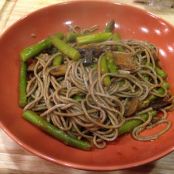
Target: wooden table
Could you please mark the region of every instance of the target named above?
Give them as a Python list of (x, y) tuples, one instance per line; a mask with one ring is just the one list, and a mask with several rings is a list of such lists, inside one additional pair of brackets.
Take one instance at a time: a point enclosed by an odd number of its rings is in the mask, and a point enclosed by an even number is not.
[[(26, 151), (18, 145), (12, 140), (0, 129), (0, 174), (59, 174), (96, 174), (102, 172), (92, 172), (79, 170), (57, 165), (42, 159)], [(39, 8), (52, 4), (64, 1), (66, 0), (0, 0), (0, 31), (1, 33), (9, 26), (13, 23), (20, 18), (33, 11)], [(108, 172), (103, 172), (106, 174), (146, 174), (144, 173), (153, 174), (172, 174), (174, 170), (174, 164), (173, 166), (174, 156), (174, 152), (155, 162), (148, 164), (144, 166), (134, 168), (129, 170)], [(171, 10), (165, 10), (161, 12), (155, 11), (154, 13), (159, 16), (171, 23), (174, 24), (174, 10), (170, 9)], [(135, 4), (130, 0), (120, 0), (120, 2), (127, 3), (131, 5), (136, 6), (141, 8), (145, 8), (144, 6)]]

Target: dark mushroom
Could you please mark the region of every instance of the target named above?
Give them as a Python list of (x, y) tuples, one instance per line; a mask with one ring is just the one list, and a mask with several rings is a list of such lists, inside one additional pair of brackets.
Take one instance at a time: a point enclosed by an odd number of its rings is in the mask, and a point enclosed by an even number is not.
[(135, 97), (136, 98), (132, 98), (127, 102), (126, 107), (125, 113), (125, 117), (128, 117), (132, 115), (138, 110), (139, 104), (139, 99)]
[(120, 52), (113, 52), (113, 54), (114, 60), (116, 64), (119, 68), (123, 70), (134, 71), (137, 69), (137, 65), (134, 58), (132, 54), (128, 53)]
[(83, 64), (84, 66), (88, 66), (93, 64), (93, 49), (85, 49), (83, 53)]
[(158, 98), (156, 99), (150, 103), (150, 107), (154, 108), (153, 109), (158, 111), (159, 110), (166, 107), (171, 105), (172, 103), (172, 101), (168, 100), (165, 98)]
[(50, 74), (57, 77), (65, 75), (67, 69), (67, 65), (63, 64), (58, 66), (57, 66), (52, 69), (51, 68)]
[(99, 48), (94, 48), (90, 47), (88, 48), (80, 48), (78, 49), (81, 55), (83, 61), (83, 65), (85, 66), (89, 66), (95, 63), (95, 58), (97, 58), (104, 52), (103, 49)]

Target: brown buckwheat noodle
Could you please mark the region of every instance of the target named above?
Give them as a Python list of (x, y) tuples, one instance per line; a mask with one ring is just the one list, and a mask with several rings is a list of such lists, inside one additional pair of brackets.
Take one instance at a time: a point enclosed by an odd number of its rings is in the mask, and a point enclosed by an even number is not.
[[(126, 106), (130, 98), (138, 98), (140, 103), (143, 101), (151, 94), (158, 96), (154, 89), (159, 88), (164, 81), (155, 71), (156, 64), (153, 56), (158, 54), (157, 49), (152, 45), (146, 42), (131, 40), (126, 40), (121, 42), (107, 41), (100, 43), (86, 45), (81, 47), (86, 47), (101, 48), (105, 50), (112, 49), (113, 46), (121, 46), (125, 52), (133, 55), (135, 59), (137, 66), (134, 72), (117, 70), (119, 71), (116, 73), (107, 73), (102, 76), (100, 65), (100, 58), (98, 59), (97, 66), (84, 66), (81, 59), (77, 61), (74, 61), (65, 56), (64, 58), (64, 62), (67, 66), (66, 72), (63, 77), (56, 77), (50, 74), (50, 71), (56, 67), (52, 67), (52, 62), (55, 55), (41, 54), (35, 57), (37, 61), (34, 67), (34, 71), (28, 76), (27, 95), (29, 102), (25, 107), (24, 110), (30, 109), (39, 113), (43, 117), (60, 129), (80, 139), (85, 139), (93, 143), (96, 147), (101, 148), (105, 147), (106, 143), (117, 139), (118, 135), (118, 129), (126, 120), (135, 119), (142, 119), (136, 115), (131, 117), (125, 117)], [(161, 111), (164, 115), (153, 121), (153, 118), (149, 113), (147, 121), (143, 120), (143, 124), (135, 128), (132, 133), (133, 138), (142, 141), (152, 140), (156, 139), (170, 128), (171, 124), (167, 119), (166, 110), (164, 107)], [(144, 130), (160, 124), (166, 124), (166, 127), (162, 130), (154, 135), (146, 136), (142, 136), (140, 133)], [(103, 78), (109, 75), (111, 78), (111, 85), (107, 87), (103, 85)], [(153, 108), (150, 107), (141, 109), (140, 113), (147, 113)], [(74, 100), (73, 96), (80, 94), (82, 97), (81, 101)], [(161, 97), (169, 96), (168, 92), (164, 88), (165, 92)], [(150, 81), (145, 78), (147, 76), (151, 79)], [(121, 51), (115, 50), (118, 54)], [(78, 48), (77, 45), (74, 46)], [(171, 106), (167, 108), (170, 109)]]

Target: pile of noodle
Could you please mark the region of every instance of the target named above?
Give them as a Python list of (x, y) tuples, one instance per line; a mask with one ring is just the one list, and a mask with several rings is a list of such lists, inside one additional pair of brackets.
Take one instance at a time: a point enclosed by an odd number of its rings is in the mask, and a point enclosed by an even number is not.
[[(124, 48), (124, 52), (132, 54), (134, 56), (137, 66), (134, 72), (124, 71), (120, 70), (116, 73), (109, 73), (102, 75), (100, 67), (100, 59), (97, 60), (96, 66), (84, 66), (82, 60), (74, 61), (65, 56), (64, 58), (64, 62), (67, 66), (66, 72), (64, 76), (58, 78), (50, 74), (50, 71), (56, 67), (52, 67), (52, 62), (55, 55), (41, 54), (35, 57), (37, 61), (34, 67), (34, 71), (28, 76), (27, 91), (27, 95), (29, 102), (25, 107), (24, 110), (30, 109), (40, 114), (40, 116), (45, 118), (46, 120), (67, 133), (80, 139), (84, 139), (94, 144), (96, 147), (101, 148), (105, 147), (107, 142), (116, 140), (118, 136), (118, 129), (126, 120), (135, 119), (140, 119), (142, 118), (135, 115), (131, 117), (125, 117), (125, 113), (127, 102), (132, 98), (138, 98), (140, 103), (146, 99), (151, 94), (158, 96), (159, 94), (155, 93), (155, 89), (161, 87), (163, 80), (155, 71), (155, 66), (154, 55), (158, 56), (158, 51), (154, 46), (146, 42), (131, 40), (119, 41), (121, 42), (109, 41), (83, 46), (84, 47), (103, 48), (101, 49), (110, 50), (114, 46)], [(155, 121), (149, 113), (147, 121), (143, 120), (143, 124), (135, 128), (132, 133), (134, 139), (142, 141), (152, 140), (156, 139), (170, 128), (171, 122), (167, 120), (166, 110), (173, 106), (171, 106), (161, 110), (162, 116), (156, 118)], [(160, 124), (166, 124), (165, 128), (154, 135), (146, 136), (142, 136), (141, 132), (146, 129)], [(103, 85), (103, 78), (108, 75), (111, 77), (111, 85), (107, 87)], [(80, 94), (83, 98), (79, 101), (73, 99), (73, 96)], [(153, 108), (147, 107), (139, 112), (144, 113), (148, 112)], [(165, 92), (161, 97), (168, 97), (172, 99), (167, 90)], [(150, 81), (145, 78), (145, 75), (149, 77)], [(74, 45), (75, 49), (80, 46)], [(152, 66), (147, 65), (151, 62)], [(115, 52), (119, 52), (117, 49)]]

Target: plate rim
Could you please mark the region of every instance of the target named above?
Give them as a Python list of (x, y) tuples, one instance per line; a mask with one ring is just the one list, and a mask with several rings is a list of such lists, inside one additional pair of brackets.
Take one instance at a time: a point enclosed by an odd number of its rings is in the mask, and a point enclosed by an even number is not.
[[(12, 139), (25, 150), (43, 159), (53, 162), (62, 166), (65, 166), (73, 168), (78, 169), (93, 171), (111, 171), (115, 170), (128, 169), (133, 167), (137, 167), (157, 160), (165, 156), (174, 151), (174, 145), (170, 148), (160, 153), (159, 154), (141, 161), (123, 165), (102, 166), (97, 166), (99, 165), (93, 166), (86, 165), (84, 164), (80, 164), (72, 162), (66, 162), (65, 160), (61, 160), (53, 158), (50, 157), (36, 150), (30, 146), (20, 140), (13, 133), (12, 135), (11, 131), (6, 128), (2, 123), (0, 119), (0, 128)], [(100, 3), (100, 2), (114, 5), (125, 6), (136, 10), (144, 13), (149, 16), (149, 15), (159, 21), (162, 21), (174, 30), (174, 25), (171, 24), (167, 21), (144, 9), (143, 9), (130, 5), (124, 3), (116, 2), (113, 0), (107, 0), (109, 1), (103, 0), (82, 0), (84, 1), (78, 0), (71, 0), (63, 2), (62, 2), (49, 5), (38, 9), (33, 11), (26, 15), (25, 15), (16, 21), (1, 33), (0, 38), (1, 41), (6, 35), (11, 30), (19, 23), (23, 22), (24, 21), (29, 17), (52, 7), (57, 6), (73, 4), (78, 3), (85, 3), (89, 2), (96, 3)]]

